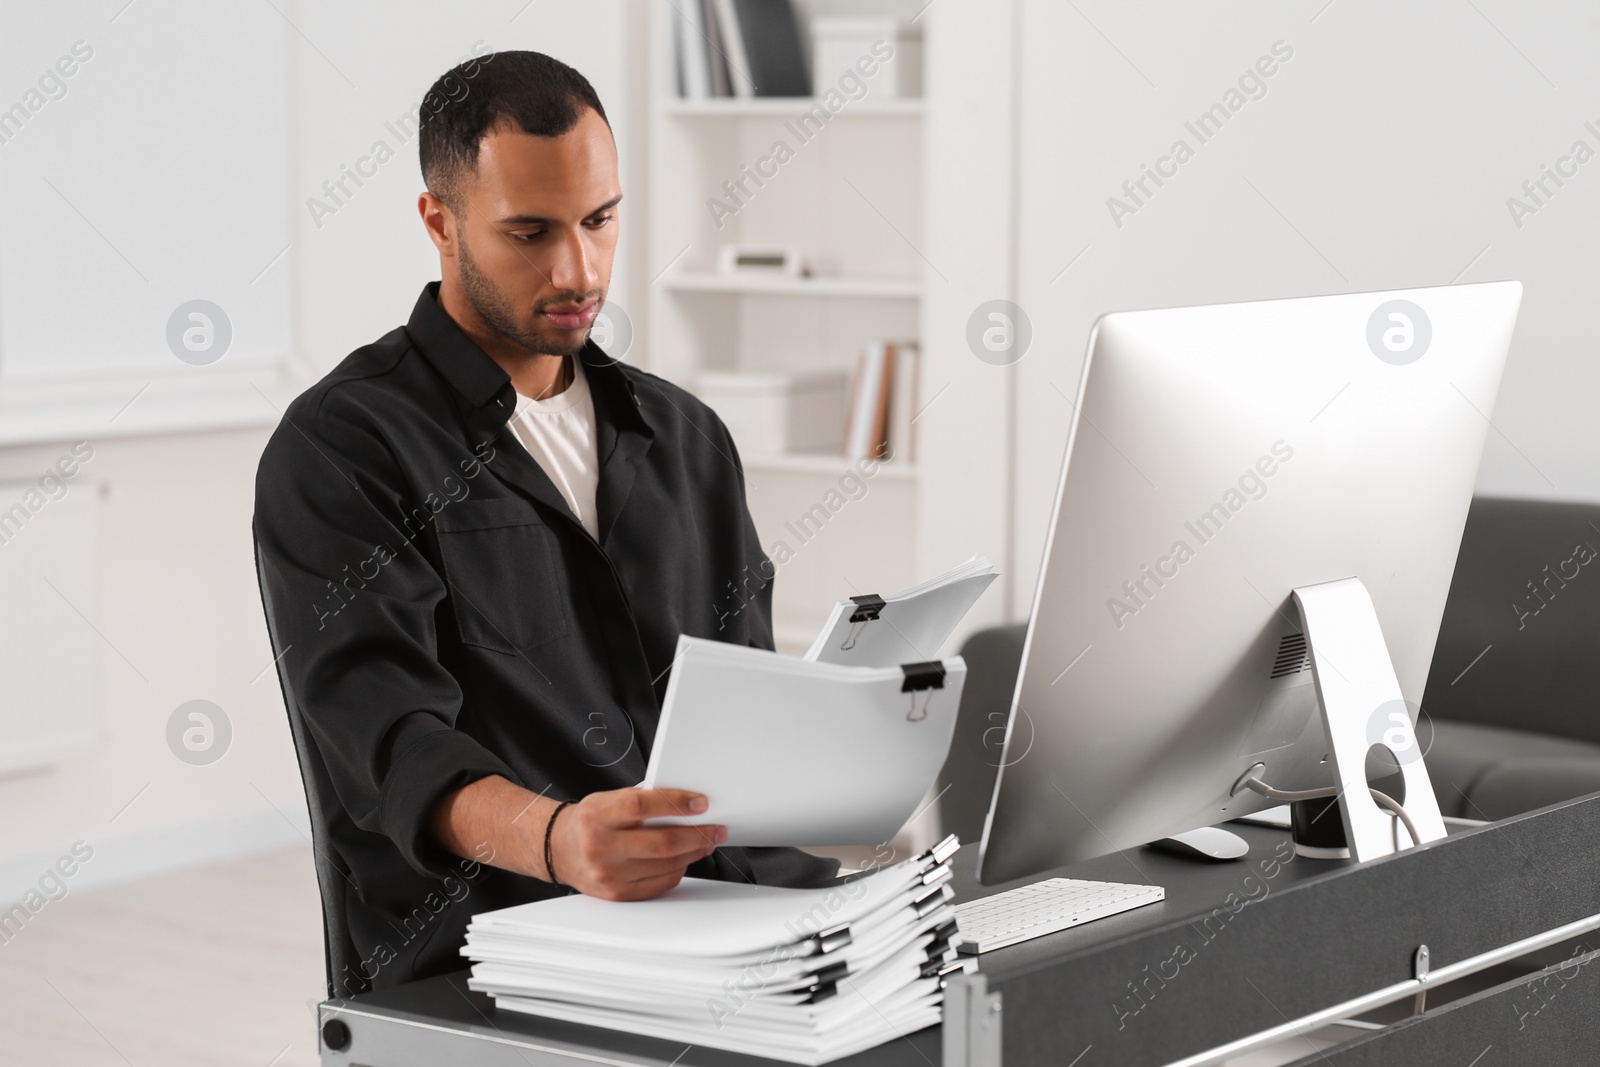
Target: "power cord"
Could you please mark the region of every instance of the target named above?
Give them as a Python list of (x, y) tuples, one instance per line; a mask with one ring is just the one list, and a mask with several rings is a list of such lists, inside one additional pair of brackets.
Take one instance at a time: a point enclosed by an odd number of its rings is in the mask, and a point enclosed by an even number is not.
[[(1320, 799), (1339, 796), (1341, 790), (1332, 787), (1294, 791), (1277, 789), (1268, 785), (1255, 776), (1241, 782), (1241, 786), (1271, 799), (1290, 802)], [(1420, 835), (1413, 821), (1401, 804), (1386, 794), (1369, 786), (1369, 792), (1374, 801), (1390, 811), (1405, 827), (1414, 845), (1421, 845)]]

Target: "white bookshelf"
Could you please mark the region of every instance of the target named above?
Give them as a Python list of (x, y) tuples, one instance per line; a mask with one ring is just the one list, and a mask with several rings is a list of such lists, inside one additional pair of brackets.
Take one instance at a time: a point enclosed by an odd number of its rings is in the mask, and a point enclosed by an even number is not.
[(777, 295), (801, 297), (860, 298), (919, 300), (922, 295), (921, 281), (913, 278), (901, 279), (834, 277), (788, 277), (689, 273), (669, 274), (660, 279), (671, 290), (683, 292), (738, 293), (750, 295)]
[[(922, 255), (923, 99), (893, 97), (869, 79), (866, 94), (839, 107), (824, 124), (800, 125), (817, 101), (789, 98), (684, 100), (676, 97), (672, 23), (674, 6), (649, 5), (653, 99), (648, 108), (648, 234), (643, 256), (650, 279), (642, 356), (649, 369), (693, 390), (698, 371), (849, 369), (865, 344), (882, 339), (919, 339), (926, 288)], [(842, 455), (742, 455), (751, 510), (764, 547), (779, 564), (774, 591), (774, 627), (781, 651), (803, 652), (837, 599), (861, 592), (891, 592), (919, 581), (918, 523), (922, 470), (904, 458), (882, 462), (865, 478)], [(715, 271), (718, 248), (729, 242), (799, 247), (810, 274), (800, 278), (728, 276)], [(898, 0), (873, 0), (848, 9), (910, 18)], [(724, 206), (720, 219), (707, 202), (715, 197)], [(779, 162), (775, 147), (781, 140), (790, 152)], [(803, 18), (817, 5), (801, 3)]]
[[(819, 475), (831, 481), (853, 470), (851, 462), (839, 455), (815, 453), (787, 453), (754, 452), (740, 455), (741, 461), (747, 470), (754, 470)], [(870, 480), (915, 481), (920, 471), (914, 463), (888, 462), (879, 465)]]
[[(674, 97), (661, 103), (662, 111), (671, 116), (720, 118), (763, 117), (790, 117), (799, 115), (812, 108), (817, 101), (807, 98), (772, 98), (687, 100)], [(836, 117), (851, 118), (920, 117), (924, 111), (922, 98), (874, 99), (868, 97), (848, 104), (839, 111)]]

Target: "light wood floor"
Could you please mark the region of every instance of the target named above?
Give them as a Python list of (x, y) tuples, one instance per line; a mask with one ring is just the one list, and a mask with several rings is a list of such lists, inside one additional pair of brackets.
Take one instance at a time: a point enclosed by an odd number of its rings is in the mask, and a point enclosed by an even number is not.
[(323, 970), (319, 905), (310, 847), (299, 846), (177, 873), (69, 895), (44, 907), (11, 941), (0, 944), (0, 1062), (15, 1067), (311, 1067), (317, 1064), (314, 1006), (322, 997)]
[[(316, 1067), (315, 1006), (322, 997), (323, 973), (320, 913), (310, 847), (306, 845), (70, 895), (47, 905), (11, 940), (0, 945), (0, 1064), (15, 1067)], [(853, 866), (871, 865), (874, 850), (833, 850)]]

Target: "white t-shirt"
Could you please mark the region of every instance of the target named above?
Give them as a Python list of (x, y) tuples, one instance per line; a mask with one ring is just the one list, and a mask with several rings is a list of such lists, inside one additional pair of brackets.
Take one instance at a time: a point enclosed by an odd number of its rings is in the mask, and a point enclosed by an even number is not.
[(598, 539), (599, 531), (596, 510), (596, 495), (599, 477), (595, 414), (592, 397), (580, 359), (572, 359), (574, 379), (565, 391), (538, 401), (518, 393), (515, 412), (509, 423), (512, 433), (540, 465), (589, 534)]

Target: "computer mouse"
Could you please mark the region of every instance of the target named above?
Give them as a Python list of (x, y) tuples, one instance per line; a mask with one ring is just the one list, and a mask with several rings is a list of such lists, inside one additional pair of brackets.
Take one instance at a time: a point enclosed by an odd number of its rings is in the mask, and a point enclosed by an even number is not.
[(1240, 860), (1250, 852), (1247, 842), (1238, 835), (1218, 827), (1204, 827), (1155, 841), (1149, 845), (1154, 849), (1189, 858), (1223, 861)]

